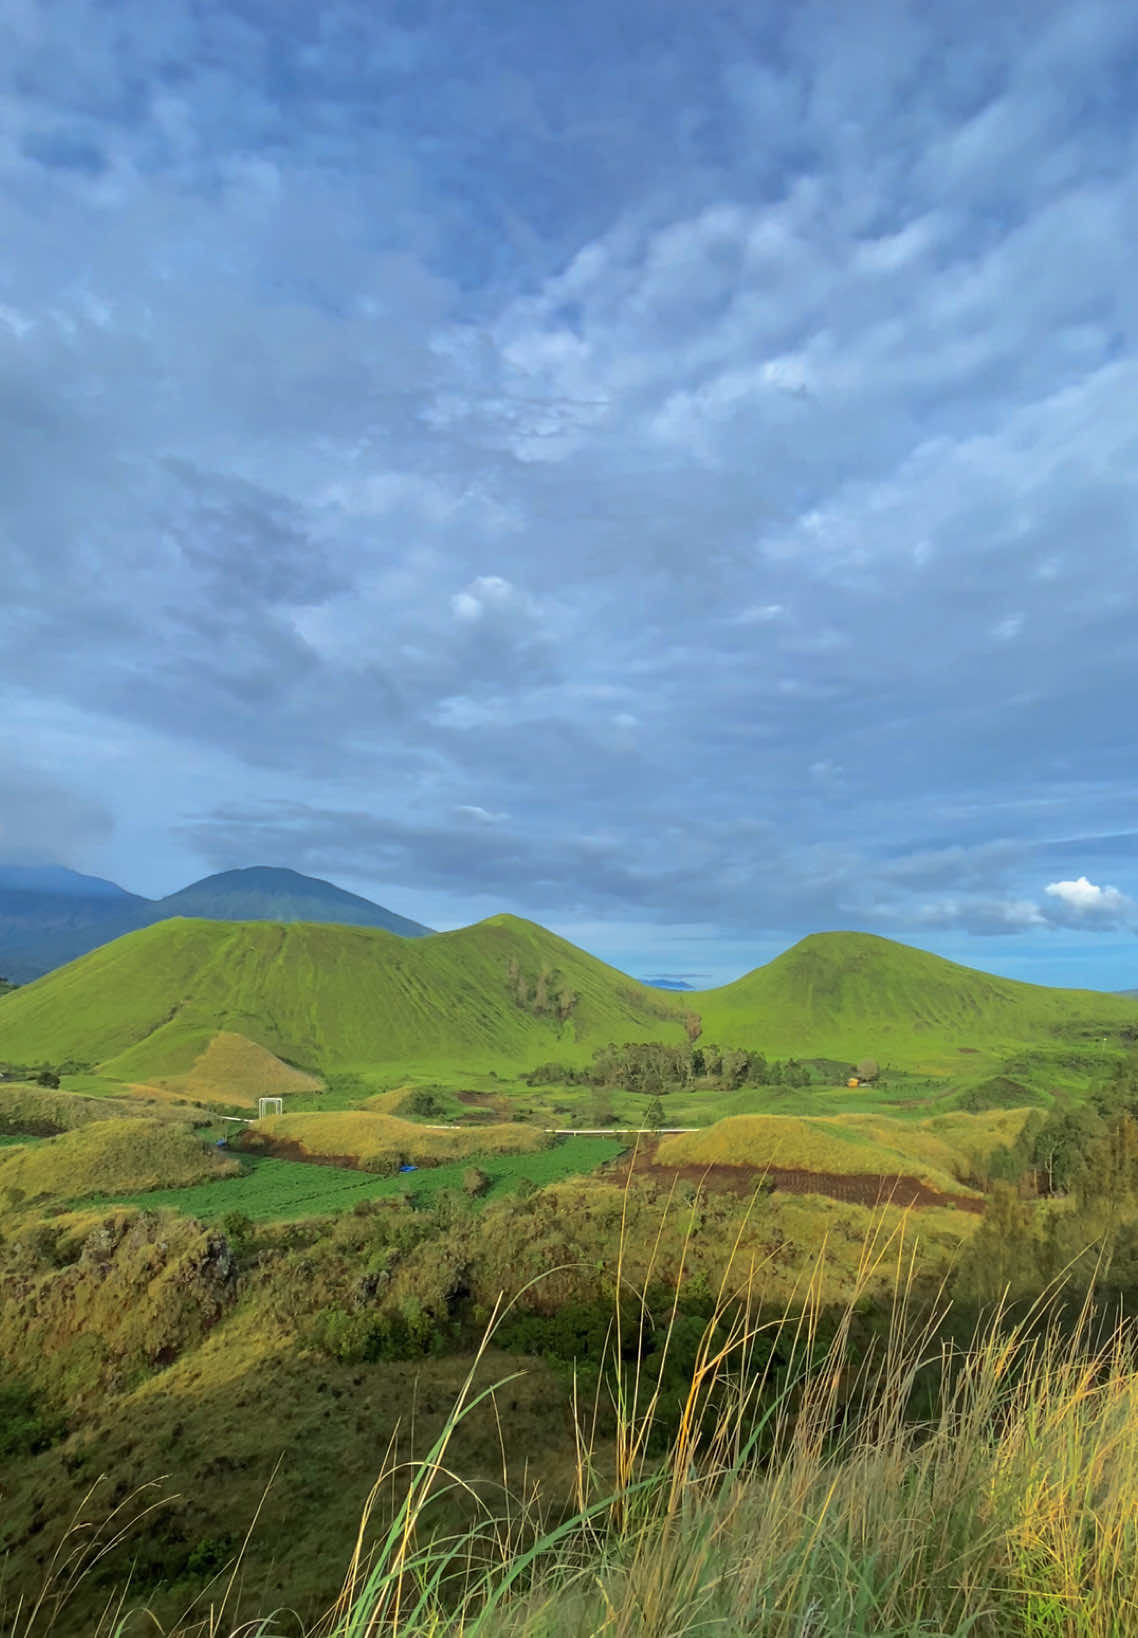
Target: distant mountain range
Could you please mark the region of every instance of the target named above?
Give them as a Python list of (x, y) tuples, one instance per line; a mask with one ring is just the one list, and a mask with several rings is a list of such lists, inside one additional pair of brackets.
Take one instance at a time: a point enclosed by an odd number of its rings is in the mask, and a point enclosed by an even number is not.
[(408, 937), (421, 937), (432, 930), (330, 883), (285, 868), (253, 867), (213, 874), (157, 901), (125, 891), (115, 883), (60, 867), (0, 866), (0, 980), (26, 983), (128, 932), (179, 916), (212, 920), (332, 923), (377, 927)]

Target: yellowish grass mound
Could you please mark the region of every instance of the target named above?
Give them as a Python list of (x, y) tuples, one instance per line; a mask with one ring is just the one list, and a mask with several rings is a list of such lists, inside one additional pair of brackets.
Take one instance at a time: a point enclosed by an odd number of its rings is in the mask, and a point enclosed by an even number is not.
[(884, 1146), (922, 1167), (929, 1167), (963, 1178), (997, 1146), (1014, 1142), (1032, 1110), (1025, 1108), (1012, 1110), (994, 1110), (975, 1113), (956, 1111), (915, 1122), (902, 1121), (882, 1114), (842, 1114), (827, 1118), (835, 1126), (859, 1138)]
[[(149, 1113), (140, 1099), (96, 1097), (19, 1082), (0, 1085), (0, 1133), (27, 1133), (31, 1135), (48, 1135), (80, 1128), (98, 1122), (114, 1119), (147, 1117)], [(154, 1118), (185, 1121), (191, 1118), (185, 1110), (163, 1108), (152, 1113)], [(151, 1089), (138, 1089), (149, 1094)]]
[(408, 1083), (385, 1092), (375, 1094), (365, 1100), (364, 1109), (383, 1114), (396, 1114), (407, 1101), (410, 1095), (415, 1089), (412, 1083)]
[(910, 1149), (900, 1147), (900, 1136), (908, 1130), (899, 1126), (895, 1131), (881, 1122), (887, 1141), (857, 1127), (858, 1117), (802, 1117), (758, 1114), (729, 1117), (701, 1131), (663, 1139), (655, 1157), (661, 1165), (731, 1165), (842, 1174), (908, 1175), (945, 1192), (961, 1192), (961, 1185), (950, 1168), (955, 1151), (928, 1133)]
[(49, 1198), (67, 1200), (102, 1194), (134, 1193), (162, 1187), (180, 1187), (231, 1175), (240, 1170), (238, 1163), (211, 1150), (185, 1126), (142, 1118), (120, 1118), (98, 1122), (31, 1146), (15, 1148), (0, 1155), (0, 1202), (11, 1207)]
[(400, 1160), (415, 1163), (452, 1161), (479, 1154), (533, 1153), (549, 1146), (549, 1138), (535, 1128), (520, 1124), (488, 1125), (470, 1129), (434, 1129), (382, 1113), (360, 1110), (354, 1111), (271, 1116), (257, 1122), (250, 1135), (263, 1134), (273, 1141), (294, 1143), (310, 1155), (351, 1158), (363, 1165), (375, 1161)]
[(260, 1096), (277, 1096), (321, 1090), (323, 1084), (320, 1079), (286, 1063), (262, 1045), (236, 1032), (222, 1031), (213, 1036), (186, 1074), (168, 1078), (162, 1083), (172, 1090), (193, 1098), (253, 1107)]
[(942, 1137), (968, 1155), (987, 1155), (999, 1144), (1012, 1144), (1019, 1135), (1030, 1116), (1040, 1111), (1026, 1107), (1011, 1109), (993, 1109), (974, 1114), (962, 1111), (956, 1111), (928, 1118), (920, 1123), (923, 1129)]

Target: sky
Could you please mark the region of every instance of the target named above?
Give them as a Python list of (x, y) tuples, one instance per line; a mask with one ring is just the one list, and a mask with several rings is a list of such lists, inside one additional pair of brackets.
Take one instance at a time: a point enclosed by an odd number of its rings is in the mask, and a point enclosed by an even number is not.
[(313, 3), (296, 0), (6, 0), (0, 97), (0, 862), (60, 862), (156, 897), (210, 871), (264, 862), (323, 876), (438, 928), (505, 910), (534, 918), (630, 971), (705, 985), (734, 977), (812, 930), (862, 928), (1038, 983), (1138, 986), (1138, 779), (1134, 727), (1138, 643), (1138, 9), (1129, 0), (746, 4), (662, 0)]

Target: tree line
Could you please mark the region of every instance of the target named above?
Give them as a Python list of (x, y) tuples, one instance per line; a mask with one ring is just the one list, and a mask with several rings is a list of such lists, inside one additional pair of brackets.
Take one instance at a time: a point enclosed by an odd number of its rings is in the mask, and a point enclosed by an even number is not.
[(1133, 1311), (1138, 1294), (1138, 1059), (1120, 1063), (1109, 1082), (1092, 1092), (1085, 1103), (1032, 1114), (1014, 1143), (997, 1146), (977, 1169), (975, 1181), (990, 1190), (989, 1206), (958, 1270), (957, 1286), (962, 1295), (975, 1300), (1030, 1297), (1055, 1280), (1080, 1299), (1090, 1286)]
[(527, 1085), (554, 1084), (620, 1088), (650, 1096), (697, 1086), (721, 1090), (733, 1090), (748, 1086), (808, 1087), (814, 1081), (809, 1069), (797, 1059), (769, 1059), (760, 1051), (706, 1044), (677, 1045), (657, 1042), (632, 1042), (596, 1048), (591, 1065), (575, 1066), (553, 1061), (538, 1066), (523, 1077)]

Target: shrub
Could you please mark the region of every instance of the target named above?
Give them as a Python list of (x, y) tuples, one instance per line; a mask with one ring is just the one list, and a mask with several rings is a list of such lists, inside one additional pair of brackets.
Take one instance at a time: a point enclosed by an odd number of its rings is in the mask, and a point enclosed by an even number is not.
[(426, 1120), (440, 1119), (446, 1114), (445, 1104), (433, 1093), (425, 1089), (415, 1089), (399, 1105), (399, 1114)]
[(491, 1186), (492, 1182), (490, 1175), (480, 1168), (472, 1167), (465, 1172), (463, 1178), (463, 1188), (466, 1194), (474, 1198), (479, 1198), (485, 1195)]
[(66, 1429), (62, 1419), (47, 1410), (34, 1390), (20, 1383), (0, 1384), (0, 1459), (36, 1454), (47, 1449), (64, 1435)]

